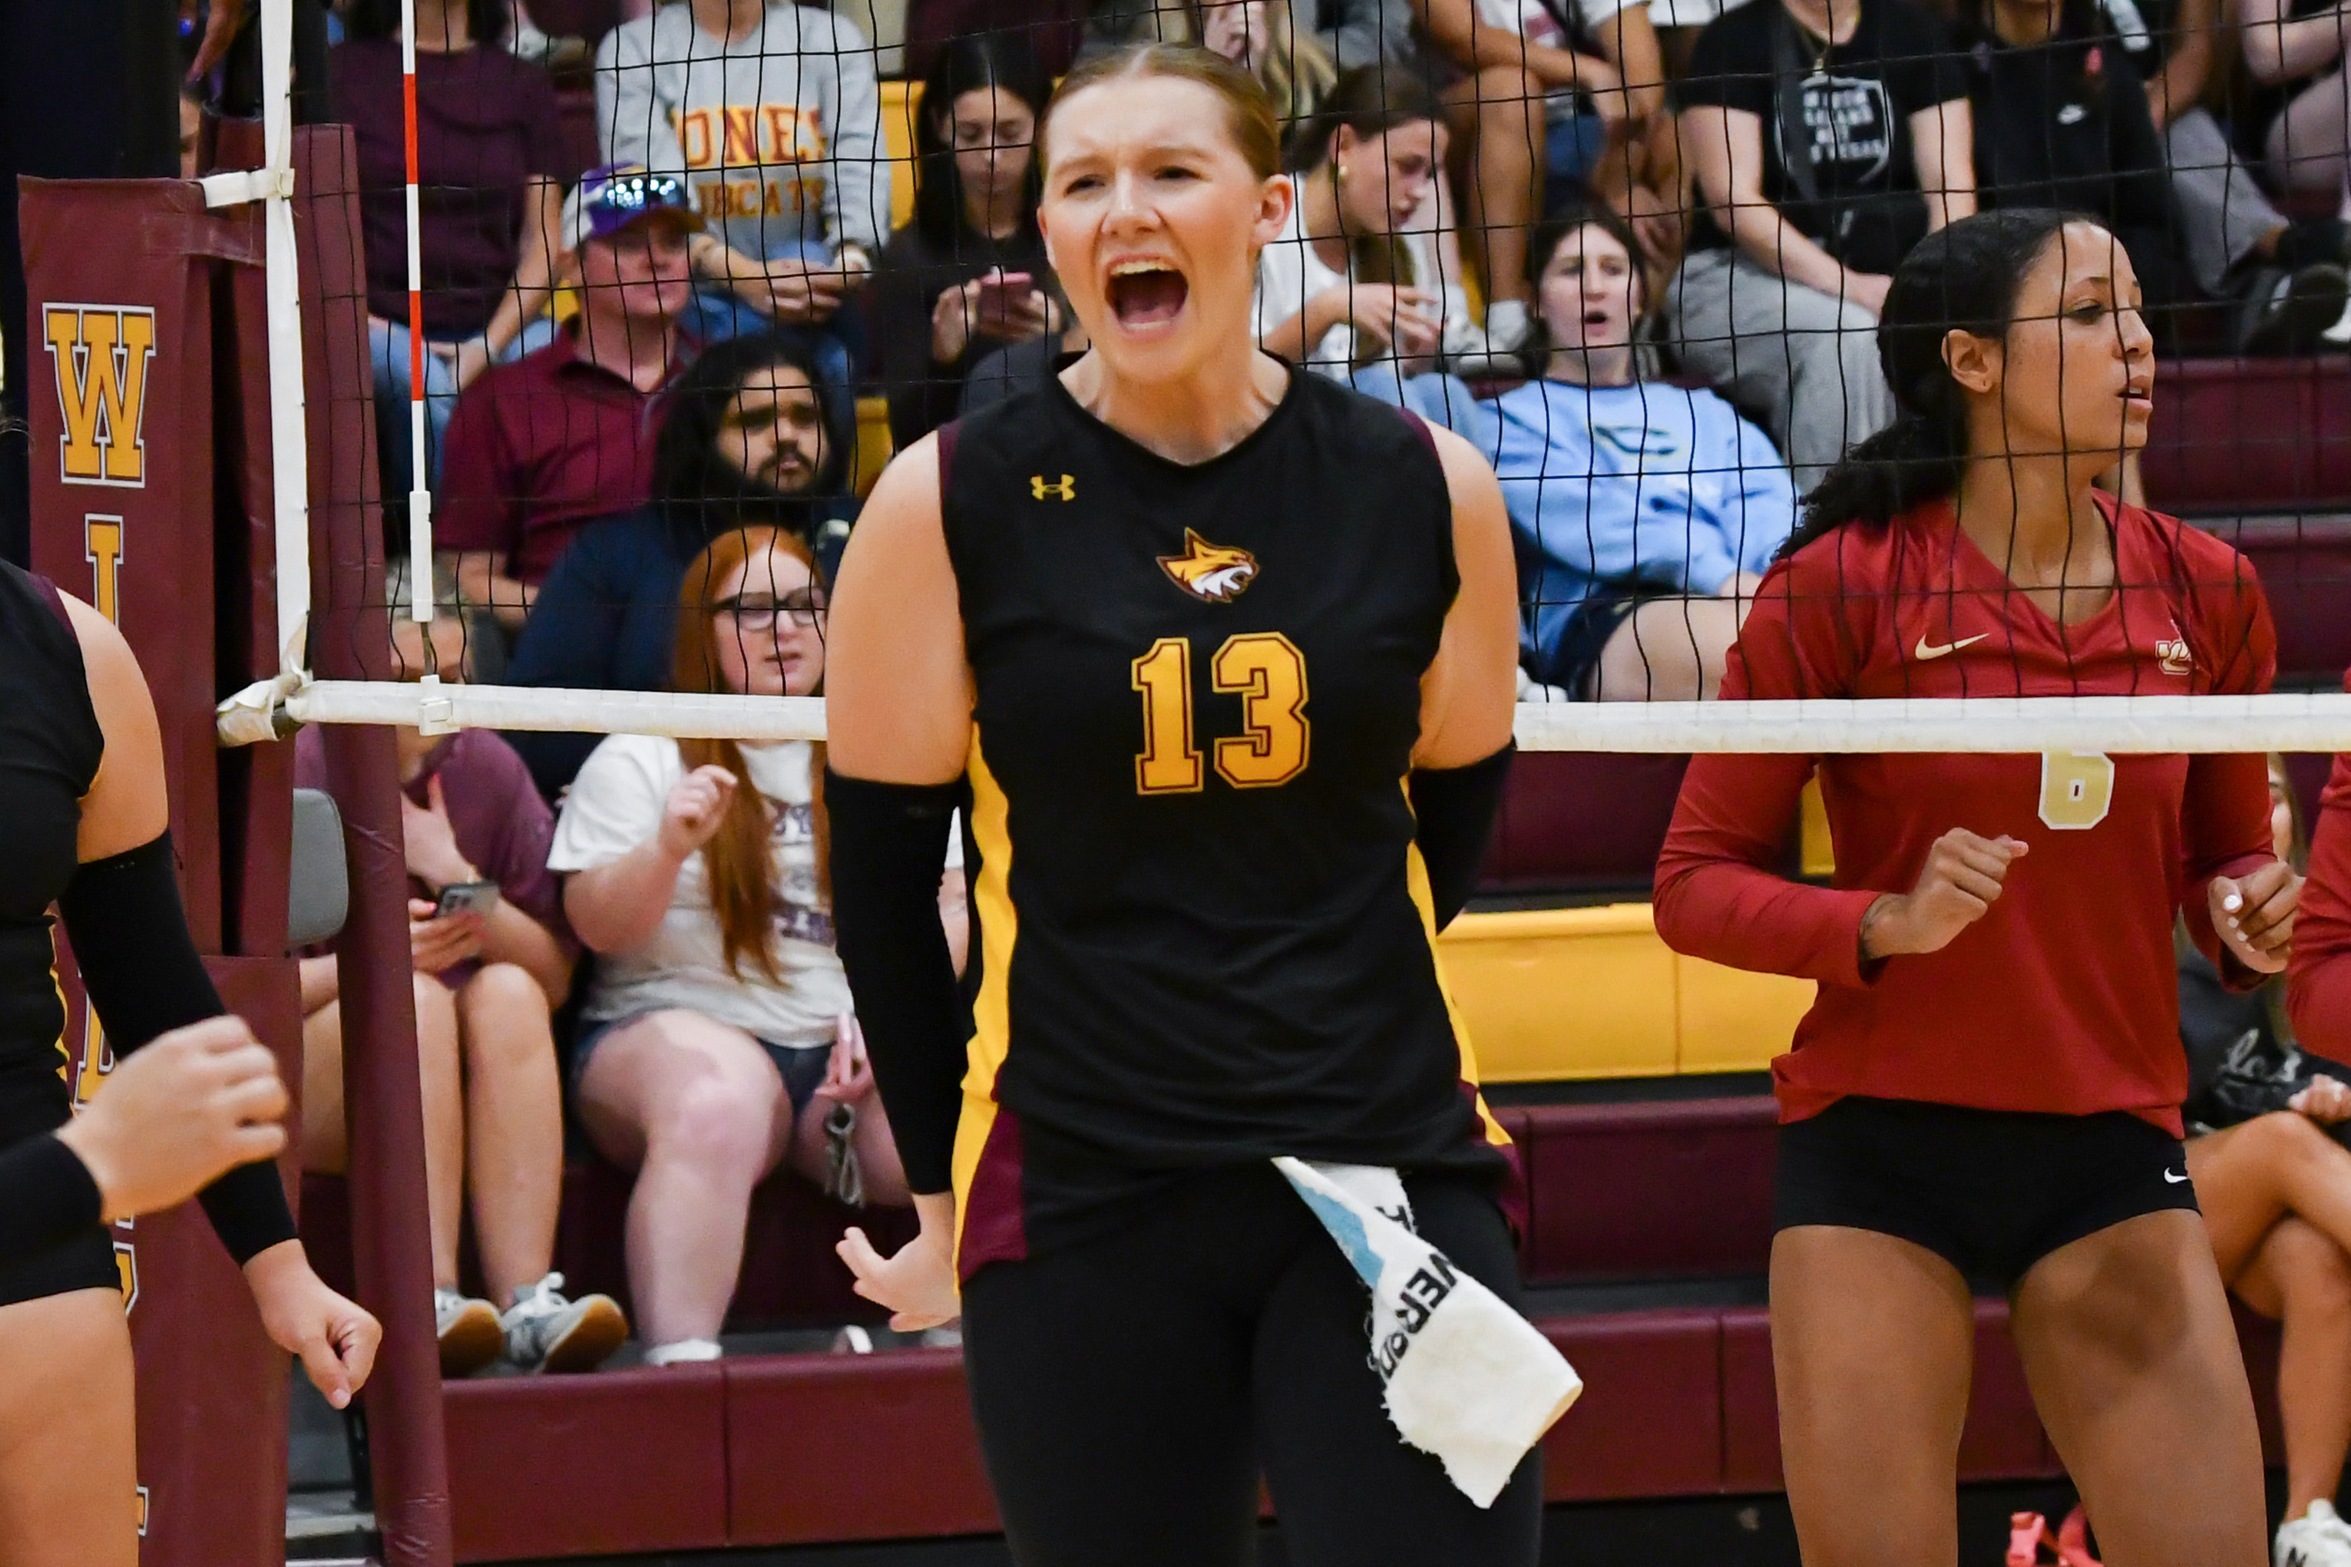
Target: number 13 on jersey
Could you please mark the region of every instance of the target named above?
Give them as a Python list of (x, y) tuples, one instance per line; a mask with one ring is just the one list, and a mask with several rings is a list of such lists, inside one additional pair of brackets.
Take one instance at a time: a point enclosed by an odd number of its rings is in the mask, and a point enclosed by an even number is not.
[[(1216, 771), (1234, 788), (1274, 787), (1288, 782), (1306, 769), (1310, 743), (1307, 673), (1303, 653), (1280, 633), (1244, 633), (1228, 637), (1211, 658), (1210, 671), (1216, 692), (1241, 696), (1244, 734), (1216, 739), (1213, 749)], [(1205, 784), (1204, 760), (1195, 740), (1189, 638), (1162, 638), (1132, 664), (1131, 686), (1143, 699), (1143, 746), (1135, 761), (1136, 786), (1143, 795), (1198, 792)]]

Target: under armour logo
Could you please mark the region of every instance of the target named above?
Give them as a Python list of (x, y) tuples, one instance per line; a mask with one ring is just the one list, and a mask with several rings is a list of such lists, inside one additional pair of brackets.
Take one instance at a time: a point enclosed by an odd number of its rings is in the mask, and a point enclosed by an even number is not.
[(1049, 497), (1066, 502), (1075, 501), (1074, 476), (1064, 472), (1055, 483), (1043, 475), (1033, 475), (1031, 479), (1032, 497), (1041, 502)]

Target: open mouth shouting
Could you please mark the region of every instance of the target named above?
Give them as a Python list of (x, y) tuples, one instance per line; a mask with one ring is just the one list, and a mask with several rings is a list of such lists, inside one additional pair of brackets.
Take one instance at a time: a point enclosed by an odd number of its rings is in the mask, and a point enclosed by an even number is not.
[(1144, 331), (1168, 325), (1180, 315), (1188, 296), (1188, 281), (1173, 265), (1156, 258), (1132, 258), (1115, 262), (1110, 266), (1105, 297), (1119, 326), (1129, 331)]

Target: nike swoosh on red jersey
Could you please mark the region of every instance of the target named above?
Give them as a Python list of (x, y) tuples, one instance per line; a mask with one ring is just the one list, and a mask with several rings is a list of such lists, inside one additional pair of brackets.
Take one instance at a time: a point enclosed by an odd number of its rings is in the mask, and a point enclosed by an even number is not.
[(1988, 638), (1990, 633), (1980, 633), (1939, 646), (1931, 644), (1922, 633), (1913, 650), (1914, 658), (1918, 661), (1930, 661), (1943, 657)]

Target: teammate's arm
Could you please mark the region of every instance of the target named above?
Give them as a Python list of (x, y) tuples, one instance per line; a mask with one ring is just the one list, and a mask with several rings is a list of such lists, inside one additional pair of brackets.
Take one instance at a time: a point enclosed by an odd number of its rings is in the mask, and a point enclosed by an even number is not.
[(1408, 788), (1434, 925), (1441, 930), (1465, 905), (1486, 850), (1511, 763), (1518, 640), (1516, 567), (1507, 518), (1494, 472), (1472, 446), (1447, 430), (1432, 430), (1452, 498), (1452, 541), (1459, 586), (1442, 631), (1438, 652), (1422, 681), (1421, 733)]
[(965, 656), (960, 600), (945, 537), (936, 436), (915, 444), (883, 473), (847, 549), (830, 605), (827, 654), (827, 806), (835, 929), (870, 1058), (920, 1219), (919, 1236), (884, 1259), (860, 1229), (849, 1229), (838, 1248), (860, 1294), (892, 1309), (892, 1325), (906, 1331), (943, 1324), (960, 1312), (954, 1265), (955, 1212), (951, 1178), (968, 1025), (938, 904), (949, 822), (958, 803), (972, 734), (973, 679)]
[[(194, 948), (173, 876), (162, 741), (153, 702), (135, 658), (119, 630), (90, 607), (68, 597), (69, 618), (77, 635), (104, 744), (99, 772), (84, 800), (77, 846), (80, 866), (59, 904), (83, 980), (118, 1054), (129, 1054), (169, 1030), (218, 1016), (225, 1010)], [(283, 1349), (301, 1356), (314, 1382), (336, 1407), (346, 1407), (371, 1370), (381, 1328), (370, 1314), (325, 1286), (313, 1272), (294, 1229), (276, 1168), (267, 1162), (242, 1164), (201, 1193), (208, 1217), (244, 1271), (268, 1333)]]

